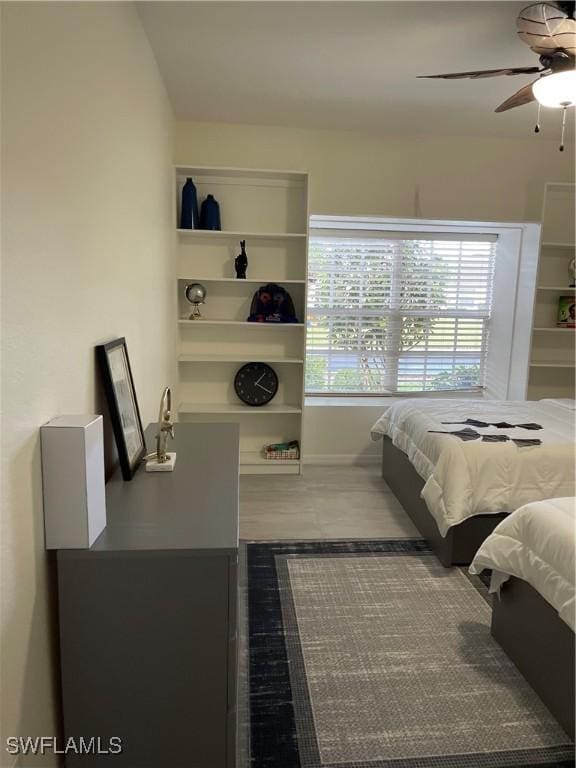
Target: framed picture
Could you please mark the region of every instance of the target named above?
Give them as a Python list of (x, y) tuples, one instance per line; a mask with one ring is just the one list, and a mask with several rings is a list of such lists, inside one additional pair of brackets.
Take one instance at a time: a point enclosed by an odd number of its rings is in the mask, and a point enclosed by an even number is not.
[(558, 302), (558, 312), (557, 327), (576, 328), (576, 299), (573, 294), (572, 296), (560, 296)]
[(110, 412), (123, 480), (131, 480), (146, 450), (144, 435), (128, 356), (125, 338), (120, 338), (96, 347), (97, 357)]

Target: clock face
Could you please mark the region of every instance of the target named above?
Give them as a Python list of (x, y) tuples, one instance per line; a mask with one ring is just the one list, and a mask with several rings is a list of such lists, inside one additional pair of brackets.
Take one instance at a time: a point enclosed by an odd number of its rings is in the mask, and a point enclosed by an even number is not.
[(238, 370), (234, 382), (234, 386), (236, 393), (241, 400), (248, 405), (253, 406), (261, 406), (270, 402), (276, 394), (278, 389), (278, 378), (274, 370), (266, 364), (262, 363), (248, 363)]

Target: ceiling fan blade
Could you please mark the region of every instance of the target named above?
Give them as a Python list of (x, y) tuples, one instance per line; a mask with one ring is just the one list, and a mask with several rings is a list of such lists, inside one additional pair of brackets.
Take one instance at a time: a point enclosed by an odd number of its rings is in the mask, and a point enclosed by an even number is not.
[(508, 110), (517, 107), (533, 102), (535, 98), (533, 94), (532, 87), (533, 83), (530, 83), (522, 88), (499, 105), (495, 110), (496, 113), (500, 113)]
[(531, 67), (506, 68), (487, 70), (481, 70), (465, 72), (430, 75), (416, 76), (419, 78), (436, 79), (434, 78), (447, 79), (462, 79), (466, 78), (475, 79), (487, 78), (501, 76), (506, 76), (538, 73), (542, 71), (540, 67), (535, 66)]
[(517, 28), (520, 39), (539, 55), (546, 55), (558, 50), (563, 50), (573, 57), (576, 53), (576, 21), (574, 17), (574, 3), (559, 3), (555, 5), (545, 2), (540, 2), (528, 6), (521, 11), (517, 19)]

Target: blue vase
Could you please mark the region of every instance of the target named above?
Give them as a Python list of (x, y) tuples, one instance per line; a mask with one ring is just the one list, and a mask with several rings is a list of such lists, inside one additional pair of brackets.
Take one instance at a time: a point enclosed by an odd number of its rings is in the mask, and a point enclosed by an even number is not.
[(220, 210), (219, 205), (213, 195), (209, 194), (202, 204), (200, 216), (200, 228), (206, 230), (221, 230)]
[(196, 188), (193, 182), (192, 178), (187, 178), (182, 190), (181, 210), (180, 229), (195, 229), (199, 228), (199, 218), (197, 194)]

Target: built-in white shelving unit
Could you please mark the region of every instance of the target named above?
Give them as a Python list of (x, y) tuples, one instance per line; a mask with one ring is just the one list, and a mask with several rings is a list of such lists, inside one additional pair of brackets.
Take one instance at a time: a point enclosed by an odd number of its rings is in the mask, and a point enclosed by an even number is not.
[(545, 188), (542, 218), (542, 236), (533, 320), (528, 391), (528, 399), (538, 399), (546, 397), (574, 397), (575, 377), (575, 329), (556, 327), (559, 296), (575, 296), (575, 288), (571, 286), (568, 266), (575, 253), (574, 232), (575, 185), (567, 183), (548, 183)]
[(272, 403), (258, 408), (248, 406), (240, 402), (238, 404), (217, 402), (218, 403), (188, 403), (182, 402), (180, 405), (180, 413), (185, 413), (234, 414), (240, 414), (248, 416), (273, 416), (279, 414), (294, 414), (301, 413), (302, 409), (296, 406), (284, 404), (276, 404)]
[[(181, 421), (237, 421), (240, 426), (241, 472), (246, 473), (301, 473), (301, 460), (273, 461), (265, 459), (263, 449), (266, 444), (298, 439), (302, 448), (302, 415), (304, 399), (305, 323), (307, 278), (308, 222), (308, 174), (299, 172), (191, 166), (177, 166), (175, 170), (177, 246), (176, 287), (178, 299), (179, 346), (177, 359), (179, 372), (178, 413)], [(237, 398), (233, 384), (236, 371), (247, 362), (262, 362), (272, 366), (279, 378), (278, 394), (267, 406), (248, 407)], [(258, 287), (267, 283), (276, 283), (285, 287), (293, 299), (299, 324), (247, 323), (253, 296)], [(179, 229), (182, 185), (191, 176), (197, 189), (199, 204), (210, 193), (220, 204), (222, 231)], [(201, 306), (202, 320), (189, 320), (191, 309), (184, 296), (185, 286), (191, 282), (200, 282), (207, 290), (206, 303)], [(233, 261), (240, 251), (240, 240), (245, 240), (248, 259), (247, 280), (237, 280)]]
[(557, 293), (565, 293), (569, 295), (575, 292), (576, 288), (572, 286), (565, 287), (561, 286), (556, 286), (538, 285), (537, 288), (539, 290), (553, 291)]
[(185, 237), (192, 238), (197, 240), (202, 239), (214, 240), (239, 239), (276, 240), (299, 239), (305, 239), (306, 235), (302, 233), (290, 233), (250, 232), (222, 230), (218, 231), (212, 230), (200, 230), (178, 229), (178, 234)]
[[(237, 326), (243, 327), (245, 330), (254, 328), (263, 329), (275, 328), (275, 330), (292, 330), (304, 328), (304, 324), (300, 323), (282, 324), (275, 325), (256, 323), (250, 323), (245, 321), (221, 319), (209, 319), (194, 320), (184, 319), (179, 320), (179, 325), (210, 326), (218, 325)], [(196, 280), (193, 282), (201, 282)]]
[[(217, 283), (236, 282), (238, 278), (225, 278), (201, 277), (203, 276), (194, 278), (199, 282), (213, 282)], [(248, 283), (259, 284), (275, 281), (271, 279), (261, 278), (247, 278), (243, 281), (244, 285)], [(306, 280), (283, 280), (282, 285), (291, 284), (305, 284)], [(187, 281), (190, 279), (185, 275), (180, 275), (179, 278)]]

